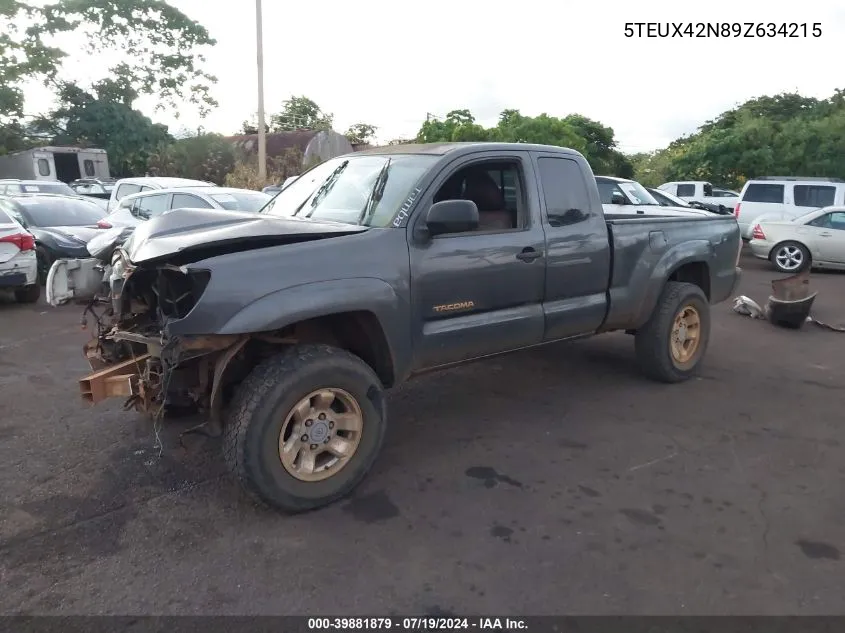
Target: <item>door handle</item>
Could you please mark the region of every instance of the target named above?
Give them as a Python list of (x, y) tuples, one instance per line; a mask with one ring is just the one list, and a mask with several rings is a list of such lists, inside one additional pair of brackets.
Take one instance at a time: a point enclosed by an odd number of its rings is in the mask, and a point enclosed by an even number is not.
[(516, 258), (524, 262), (531, 262), (541, 257), (543, 252), (530, 247), (528, 247), (516, 255)]

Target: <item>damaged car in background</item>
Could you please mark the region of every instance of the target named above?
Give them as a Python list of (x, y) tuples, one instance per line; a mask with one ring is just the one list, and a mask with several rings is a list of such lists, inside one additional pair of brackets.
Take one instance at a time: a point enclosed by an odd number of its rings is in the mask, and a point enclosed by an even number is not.
[(254, 499), (290, 513), (322, 507), (350, 493), (368, 473), (383, 443), (387, 420), (385, 390), (427, 371), (560, 340), (619, 330), (631, 334), (640, 367), (652, 379), (672, 383), (687, 380), (699, 370), (710, 337), (710, 305), (729, 299), (739, 279), (740, 234), (735, 219), (716, 215), (605, 213), (591, 168), (580, 153), (562, 148), (524, 144), (458, 143), (377, 148), (325, 161), (296, 178), (258, 213), (202, 209), (173, 209), (128, 231), (106, 231), (88, 245), (92, 258), (57, 261), (50, 270), (47, 290), (49, 303), (83, 302), (93, 337), (84, 350), (93, 371), (79, 381), (82, 399), (91, 404), (119, 396), (128, 408), (151, 414), (157, 425), (170, 407), (194, 407), (204, 415), (203, 431), (223, 438), (224, 459), (242, 486)]

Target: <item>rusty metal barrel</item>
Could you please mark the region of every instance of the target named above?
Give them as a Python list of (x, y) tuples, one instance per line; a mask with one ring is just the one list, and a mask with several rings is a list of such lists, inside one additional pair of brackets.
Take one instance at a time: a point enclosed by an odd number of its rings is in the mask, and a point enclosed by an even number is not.
[(769, 319), (773, 324), (788, 328), (797, 329), (801, 328), (808, 318), (817, 293), (811, 290), (809, 269), (796, 275), (771, 281), (772, 293), (767, 301), (766, 312)]

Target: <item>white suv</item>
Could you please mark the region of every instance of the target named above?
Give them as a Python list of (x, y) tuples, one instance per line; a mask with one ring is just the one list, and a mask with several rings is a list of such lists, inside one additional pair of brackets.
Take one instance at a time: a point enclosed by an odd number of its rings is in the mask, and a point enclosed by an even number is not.
[(740, 198), (735, 208), (735, 216), (742, 232), (743, 239), (751, 239), (754, 225), (761, 220), (776, 221), (789, 220), (807, 213), (817, 208), (845, 204), (845, 180), (834, 178), (810, 177), (761, 177), (747, 181), (740, 194)]

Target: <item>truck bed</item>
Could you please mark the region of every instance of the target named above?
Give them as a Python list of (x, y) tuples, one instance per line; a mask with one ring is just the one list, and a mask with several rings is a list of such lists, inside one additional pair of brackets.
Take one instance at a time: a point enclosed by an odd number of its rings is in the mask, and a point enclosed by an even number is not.
[(740, 232), (735, 217), (722, 215), (678, 217), (674, 216), (661, 217), (626, 214), (605, 214), (608, 236), (612, 246), (612, 262), (608, 293), (609, 305), (608, 315), (602, 330), (627, 329), (633, 324), (641, 325), (647, 315), (642, 306), (652, 304), (663, 284), (655, 281), (684, 266), (686, 261), (699, 260), (683, 269), (683, 275), (696, 275), (706, 283), (706, 292), (711, 303), (717, 303), (728, 299), (736, 283), (735, 268), (741, 246)]

